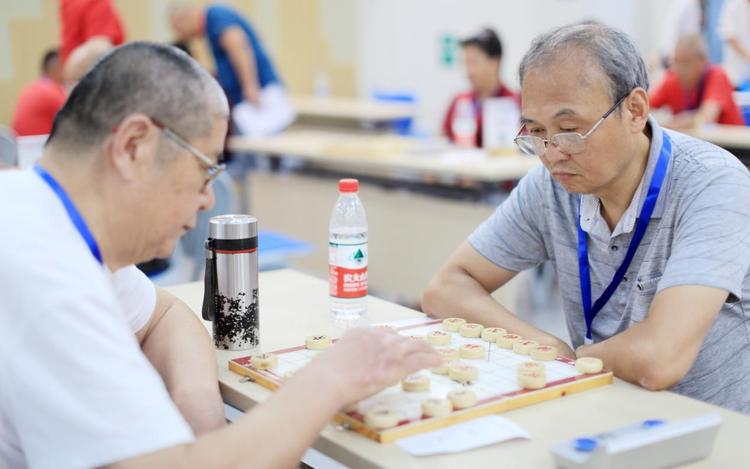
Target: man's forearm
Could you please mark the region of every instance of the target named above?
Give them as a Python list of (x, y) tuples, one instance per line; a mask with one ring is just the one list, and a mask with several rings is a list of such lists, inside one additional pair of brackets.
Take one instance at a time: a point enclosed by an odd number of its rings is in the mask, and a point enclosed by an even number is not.
[[(184, 303), (169, 295), (169, 303), (162, 315), (144, 340), (142, 347), (145, 354), (162, 377), (173, 400), (197, 435), (224, 425), (223, 406), (218, 388), (217, 367), (214, 348), (209, 336), (202, 323)], [(160, 291), (160, 296), (165, 295), (164, 291)]]
[(269, 399), (229, 425), (198, 438), (195, 443), (176, 446), (133, 458), (111, 466), (118, 468), (159, 468), (163, 467), (202, 468), (206, 467), (217, 468), (255, 467), (261, 468), (294, 467), (320, 430), (336, 411), (348, 404), (365, 398), (388, 386), (396, 383), (405, 376), (421, 369), (433, 367), (441, 363), (441, 358), (430, 345), (423, 341), (401, 336), (394, 331), (378, 328), (357, 328), (344, 335), (335, 346), (323, 352), (283, 384)]
[[(199, 438), (191, 445), (180, 445), (109, 466), (113, 468), (149, 468), (172, 467), (197, 468), (214, 467), (219, 468), (242, 467), (272, 468), (296, 466), (307, 448), (330, 418), (344, 403), (332, 381), (328, 380), (331, 370), (313, 365), (305, 369), (276, 391), (267, 401), (253, 409), (230, 425)], [(283, 426), (284, 434), (277, 432)], [(315, 390), (314, 395), (309, 394), (311, 390)]]
[(744, 46), (737, 38), (731, 38), (726, 41), (732, 49), (738, 54), (744, 58), (745, 60), (750, 61), (750, 51), (746, 48)]
[(257, 72), (255, 64), (255, 56), (251, 45), (244, 35), (244, 32), (238, 29), (230, 29), (224, 33), (222, 40), (222, 44), (243, 90), (249, 87), (258, 87), (258, 83)]
[(682, 374), (675, 371), (681, 368), (677, 363), (670, 363), (673, 357), (657, 339), (651, 338), (643, 323), (638, 323), (625, 331), (599, 343), (579, 347), (576, 351), (577, 357), (590, 356), (599, 358), (603, 361), (605, 368), (610, 369), (619, 378), (651, 390), (661, 390), (670, 388), (682, 378)]

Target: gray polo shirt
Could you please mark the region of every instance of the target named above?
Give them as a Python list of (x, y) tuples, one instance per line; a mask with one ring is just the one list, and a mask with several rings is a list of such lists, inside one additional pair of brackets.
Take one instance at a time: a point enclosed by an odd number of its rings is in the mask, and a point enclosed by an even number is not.
[(609, 229), (599, 210), (599, 200), (593, 196), (567, 193), (541, 165), (531, 171), (494, 213), (469, 236), (469, 243), (484, 257), (506, 270), (519, 271), (531, 268), (549, 259), (554, 265), (559, 279), (567, 325), (575, 348), (583, 343), (585, 328), (579, 281), (577, 253), (577, 219), (580, 205), (582, 227), (587, 232), (591, 281), (592, 303), (601, 295), (624, 258), (661, 148), (664, 132), (668, 132), (673, 150), (665, 180), (645, 235), (621, 284), (593, 321), (592, 336), (598, 342), (621, 332), (646, 317), (654, 295), (661, 290), (678, 285), (703, 285), (727, 290), (730, 295), (710, 329), (694, 365), (673, 391), (745, 413), (750, 413), (750, 225), (750, 173), (733, 155), (718, 147), (673, 131), (664, 130), (651, 118), (652, 138), (646, 171), (631, 204), (613, 231)]

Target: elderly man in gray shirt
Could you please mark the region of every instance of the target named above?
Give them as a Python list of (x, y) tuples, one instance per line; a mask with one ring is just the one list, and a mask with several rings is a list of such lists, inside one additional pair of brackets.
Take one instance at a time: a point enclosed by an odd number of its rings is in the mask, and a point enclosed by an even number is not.
[[(660, 127), (649, 115), (648, 82), (644, 63), (632, 41), (625, 34), (598, 23), (588, 22), (559, 28), (536, 38), (522, 61), (519, 72), (522, 88), (522, 128), (516, 141), (523, 152), (540, 158), (544, 166), (531, 171), (498, 209), (453, 254), (431, 282), (422, 301), (424, 312), (439, 317), (458, 315), (475, 322), (500, 326), (530, 339), (557, 347), (561, 355), (572, 357), (597, 356), (621, 378), (652, 390), (666, 389), (750, 414), (750, 173), (731, 154), (715, 146)], [(565, 315), (575, 351), (563, 341), (518, 319), (489, 295), (520, 272), (550, 260), (559, 276)]]

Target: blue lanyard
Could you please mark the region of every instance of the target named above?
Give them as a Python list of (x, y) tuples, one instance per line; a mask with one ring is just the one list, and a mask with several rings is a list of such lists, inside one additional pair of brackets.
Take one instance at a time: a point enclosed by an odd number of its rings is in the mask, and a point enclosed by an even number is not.
[(70, 198), (62, 187), (54, 177), (47, 172), (44, 168), (37, 163), (33, 167), (34, 170), (55, 193), (62, 203), (71, 221), (74, 225), (87, 244), (90, 251), (99, 263), (103, 264), (99, 248), (97, 243), (81, 215)]
[(578, 253), (579, 275), (583, 308), (586, 325), (586, 338), (589, 343), (592, 339), (591, 328), (593, 320), (610, 298), (622, 280), (646, 231), (663, 183), (671, 154), (671, 142), (667, 134), (663, 132), (663, 141), (658, 160), (649, 185), (647, 196), (638, 218), (635, 230), (624, 259), (610, 283), (592, 307), (591, 300), (591, 287), (589, 262), (587, 250), (587, 236), (581, 225), (579, 208), (578, 225)]

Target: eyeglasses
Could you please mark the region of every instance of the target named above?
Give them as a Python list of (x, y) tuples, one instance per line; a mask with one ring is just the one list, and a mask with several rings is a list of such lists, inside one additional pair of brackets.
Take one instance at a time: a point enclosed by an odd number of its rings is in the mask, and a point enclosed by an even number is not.
[(225, 170), (226, 166), (223, 164), (214, 164), (210, 158), (185, 140), (168, 127), (155, 118), (151, 118), (152, 122), (171, 140), (183, 148), (188, 151), (206, 166), (207, 166), (207, 176), (204, 184), (203, 189), (210, 187), (217, 177)]
[(609, 110), (604, 113), (588, 132), (583, 135), (576, 132), (569, 132), (559, 133), (547, 138), (529, 135), (520, 135), (527, 125), (522, 126), (514, 140), (516, 144), (523, 153), (532, 156), (543, 157), (546, 152), (548, 143), (552, 145), (560, 152), (566, 154), (574, 154), (581, 153), (585, 148), (586, 141), (590, 136), (604, 121), (624, 100), (630, 94), (628, 93), (618, 100)]

